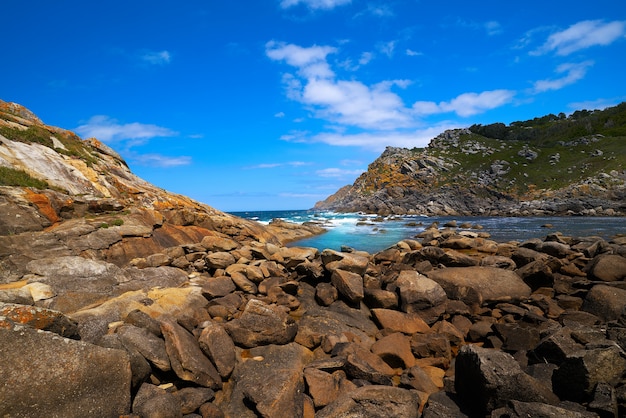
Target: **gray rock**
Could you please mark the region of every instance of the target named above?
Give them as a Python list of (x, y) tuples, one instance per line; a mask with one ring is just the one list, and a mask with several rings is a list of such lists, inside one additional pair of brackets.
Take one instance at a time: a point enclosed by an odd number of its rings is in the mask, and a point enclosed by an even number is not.
[(154, 385), (145, 382), (140, 388), (133, 402), (133, 413), (145, 418), (182, 418), (183, 414), (181, 408), (180, 400), (172, 394)]
[(570, 410), (559, 406), (536, 402), (523, 402), (512, 400), (505, 407), (499, 408), (491, 413), (491, 418), (517, 418), (540, 417), (577, 418), (598, 418), (597, 414), (591, 412)]
[(403, 270), (395, 282), (400, 299), (400, 307), (403, 312), (413, 313), (430, 308), (441, 307), (441, 314), (446, 308), (442, 306), (447, 300), (447, 295), (443, 288), (435, 281), (412, 270)]
[(217, 389), (221, 388), (222, 384), (221, 378), (214, 366), (203, 353), (194, 337), (187, 331), (171, 319), (161, 319), (161, 328), (165, 340), (165, 344), (172, 368), (178, 377), (187, 381), (193, 382), (199, 385), (213, 389)]
[(554, 391), (560, 398), (580, 402), (590, 401), (597, 383), (604, 382), (613, 385), (617, 383), (626, 370), (626, 360), (621, 349), (616, 344), (606, 347), (579, 351), (569, 356), (554, 372), (552, 378)]
[(170, 361), (166, 350), (165, 341), (147, 330), (131, 325), (122, 325), (115, 330), (122, 344), (126, 347), (137, 351), (147, 360), (160, 370), (165, 371), (171, 370)]
[(518, 362), (509, 354), (496, 350), (483, 348), (472, 345), (464, 345), (460, 350), (456, 359), (455, 372), (455, 385), (456, 391), (464, 406), (476, 413), (482, 414), (489, 413), (495, 409), (505, 406), (508, 401), (513, 400), (528, 402), (538, 402), (552, 404), (556, 404), (560, 401), (546, 386), (522, 371)]
[(328, 249), (327, 249), (322, 252), (321, 257), (323, 263), (326, 269), (331, 272), (337, 269), (339, 269), (355, 273), (361, 275), (365, 274), (369, 261), (367, 257), (357, 254), (340, 252)]
[(595, 315), (606, 321), (616, 320), (620, 318), (626, 307), (626, 289), (621, 289), (616, 287), (600, 284), (592, 287), (585, 298), (583, 305), (582, 310)]
[[(241, 417), (297, 417), (303, 415), (304, 399), (304, 386), (303, 369), (313, 358), (313, 353), (298, 344), (291, 343), (284, 345), (270, 345), (257, 347), (243, 351), (229, 382), (228, 390), (217, 401), (218, 405), (224, 412), (226, 416)], [(253, 405), (253, 412), (247, 405)]]
[(235, 343), (244, 347), (253, 347), (266, 344), (286, 344), (292, 341), (295, 337), (298, 330), (298, 325), (294, 320), (282, 310), (274, 305), (269, 305), (257, 299), (251, 299), (247, 304), (243, 312), (240, 317), (225, 324), (225, 328)]
[(428, 272), (427, 276), (441, 285), (450, 299), (458, 299), (469, 305), (496, 302), (506, 302), (522, 300), (530, 296), (531, 290), (521, 279), (518, 275), (511, 271), (488, 267), (452, 267)]
[(232, 339), (221, 325), (212, 321), (207, 321), (198, 339), (199, 346), (216, 367), (219, 373), (222, 378), (228, 378), (234, 369), (236, 360), (235, 351), (235, 346)]
[(346, 417), (357, 418), (378, 418), (382, 417), (413, 418), (417, 416), (421, 400), (416, 392), (405, 389), (388, 386), (371, 385), (361, 387), (340, 397), (317, 413), (316, 418)]
[(331, 281), (341, 295), (352, 305), (358, 305), (364, 296), (363, 278), (359, 274), (337, 268), (332, 272)]
[(19, 325), (11, 329), (0, 328), (0, 379), (3, 383), (0, 387), (0, 416), (58, 416), (67, 417), (106, 416), (115, 417), (126, 414), (130, 411), (131, 389), (131, 370), (129, 356), (125, 351), (105, 348), (79, 341), (64, 338), (50, 332), (40, 331), (25, 326)]
[(185, 387), (172, 393), (178, 400), (180, 404), (182, 413), (185, 414), (190, 414), (197, 410), (205, 403), (214, 399), (215, 393), (212, 389), (201, 387)]

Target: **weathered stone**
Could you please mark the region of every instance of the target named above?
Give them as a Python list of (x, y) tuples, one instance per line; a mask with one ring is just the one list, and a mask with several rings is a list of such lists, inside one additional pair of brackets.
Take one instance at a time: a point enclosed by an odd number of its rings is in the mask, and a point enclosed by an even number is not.
[(590, 401), (595, 387), (599, 382), (605, 382), (611, 384), (616, 384), (626, 370), (626, 360), (623, 355), (623, 351), (616, 345), (606, 347), (579, 351), (568, 356), (554, 373), (552, 377), (554, 392), (563, 399), (581, 402)]
[(361, 387), (340, 397), (317, 413), (316, 418), (347, 417), (372, 418), (386, 417), (407, 418), (414, 418), (417, 414), (421, 402), (419, 397), (415, 392), (405, 389), (387, 386), (370, 385)]
[(202, 350), (214, 364), (222, 378), (228, 378), (235, 366), (235, 347), (231, 338), (221, 325), (212, 321), (207, 321), (198, 339), (199, 345)]
[(214, 277), (207, 278), (201, 282), (203, 294), (211, 298), (215, 298), (225, 296), (235, 291), (236, 287), (231, 278), (226, 276), (220, 276)]
[(600, 284), (592, 287), (585, 298), (582, 309), (599, 317), (606, 321), (618, 320), (626, 308), (626, 289), (621, 289), (616, 287)]
[(417, 358), (422, 358), (437, 357), (446, 359), (449, 362), (452, 358), (450, 340), (445, 335), (430, 333), (432, 334), (419, 334), (417, 333), (411, 336), (411, 345), (412, 351)]
[(278, 307), (266, 304), (258, 299), (251, 299), (247, 304), (243, 312), (240, 317), (225, 324), (225, 328), (232, 338), (235, 343), (244, 347), (253, 347), (266, 344), (286, 344), (292, 341), (295, 337), (298, 330), (298, 326), (294, 320)]
[[(238, 361), (229, 382), (228, 390), (217, 402), (226, 416), (241, 417), (253, 417), (257, 416), (268, 417), (297, 417), (303, 415), (304, 401), (304, 389), (303, 368), (313, 359), (313, 353), (298, 344), (292, 343), (284, 345), (270, 345), (257, 347), (241, 352), (242, 359)], [(251, 411), (247, 405), (252, 405), (255, 412)]]
[(340, 370), (330, 373), (311, 367), (304, 368), (304, 377), (308, 388), (308, 392), (312, 398), (316, 408), (324, 407), (342, 395), (356, 389), (355, 385), (347, 379), (345, 372)]
[(251, 281), (243, 274), (238, 272), (231, 273), (231, 278), (236, 287), (243, 291), (247, 293), (256, 294), (258, 290), (257, 286)]
[(455, 396), (444, 391), (440, 391), (429, 396), (423, 411), (422, 418), (447, 418), (451, 417), (460, 418), (467, 418), (466, 414), (462, 412), (457, 403), (451, 396)]
[(8, 319), (17, 324), (24, 324), (34, 328), (55, 333), (63, 337), (77, 339), (79, 339), (77, 323), (60, 312), (44, 308), (31, 306), (7, 303), (0, 303), (0, 315)]
[(152, 373), (152, 368), (149, 363), (145, 358), (145, 357), (131, 347), (124, 346), (120, 340), (118, 334), (106, 334), (95, 344), (101, 347), (127, 351), (129, 357), (132, 375), (132, 389), (137, 390), (141, 384), (145, 382)]
[(381, 328), (397, 332), (401, 332), (406, 334), (423, 333), (427, 333), (431, 332), (430, 328), (427, 323), (416, 314), (410, 313), (409, 314), (389, 309), (371, 309), (375, 321), (379, 324)]
[(213, 365), (202, 352), (195, 338), (187, 331), (172, 320), (163, 318), (161, 321), (161, 328), (165, 341), (165, 345), (170, 361), (172, 369), (179, 378), (213, 389), (219, 389), (223, 385), (219, 374)]
[(138, 309), (136, 309), (128, 313), (124, 319), (124, 323), (136, 326), (136, 327), (143, 328), (150, 332), (157, 337), (161, 337), (161, 332), (160, 323), (156, 320), (144, 312)]
[(221, 252), (213, 252), (208, 254), (205, 258), (207, 267), (217, 269), (224, 269), (229, 266), (235, 263), (236, 261), (233, 255), (227, 252)]
[(450, 299), (458, 299), (469, 305), (496, 302), (518, 301), (527, 298), (532, 291), (521, 279), (518, 275), (511, 271), (488, 267), (468, 267), (462, 268), (452, 267), (447, 269), (434, 270), (427, 273), (428, 277), (441, 285)]
[(496, 350), (483, 348), (472, 345), (466, 345), (460, 348), (456, 361), (455, 370), (455, 386), (457, 394), (463, 403), (468, 409), (481, 414), (488, 413), (495, 409), (505, 406), (509, 400), (517, 400), (527, 402), (539, 402), (551, 404), (556, 404), (560, 401), (546, 386), (522, 371), (516, 360), (510, 355)]
[(100, 347), (87, 343), (64, 338), (50, 332), (40, 331), (21, 325), (16, 325), (13, 329), (0, 328), (0, 379), (3, 383), (0, 387), (0, 416), (52, 416), (73, 417), (98, 416), (117, 416), (126, 414), (130, 411), (131, 371), (129, 357), (125, 351)]
[(359, 303), (364, 298), (363, 278), (359, 274), (337, 268), (332, 273), (331, 280), (333, 285), (336, 287), (338, 291), (349, 303), (354, 305)]
[(589, 264), (586, 270), (591, 279), (609, 282), (619, 281), (626, 279), (626, 258), (619, 255), (611, 254), (604, 255), (600, 255), (594, 258)]
[(338, 292), (337, 288), (329, 283), (323, 282), (317, 283), (315, 296), (317, 301), (323, 306), (328, 306), (337, 300), (338, 296)]
[(402, 333), (393, 333), (382, 338), (374, 343), (371, 348), (372, 352), (382, 358), (387, 364), (393, 368), (400, 368), (404, 369), (413, 367), (415, 363), (415, 359), (412, 353), (411, 348), (410, 338)]
[(116, 331), (122, 344), (126, 347), (134, 349), (138, 352), (157, 368), (163, 371), (167, 371), (171, 370), (170, 361), (166, 349), (165, 343), (163, 339), (159, 338), (152, 333), (145, 329), (130, 325), (124, 325), (117, 328)]
[(323, 263), (326, 269), (332, 272), (337, 269), (339, 269), (357, 274), (361, 276), (365, 273), (369, 262), (368, 258), (360, 255), (350, 253), (340, 252), (328, 249), (327, 249), (322, 252), (321, 257)]
[(426, 309), (440, 307), (442, 313), (446, 308), (442, 306), (447, 300), (446, 293), (442, 287), (434, 281), (412, 270), (402, 270), (395, 283), (397, 287), (400, 298), (400, 304), (401, 310), (408, 313), (412, 313)]
[(524, 350), (530, 350), (534, 348), (539, 344), (540, 338), (539, 329), (534, 325), (522, 322), (518, 323), (497, 323), (492, 326), (497, 336), (502, 340), (503, 344), (502, 349), (506, 351), (513, 352)]
[(133, 413), (146, 418), (175, 418), (183, 416), (180, 400), (170, 393), (154, 385), (145, 382), (140, 388), (133, 402)]
[(200, 406), (215, 398), (215, 393), (211, 388), (197, 387), (187, 387), (173, 392), (174, 397), (179, 400), (181, 412), (184, 414), (190, 414), (199, 409)]
[(430, 394), (438, 392), (440, 388), (433, 380), (429, 374), (424, 371), (425, 370), (418, 366), (414, 366), (403, 371), (400, 382), (405, 387), (409, 387), (425, 393)]
[(346, 362), (344, 368), (347, 374), (354, 379), (363, 379), (378, 384), (387, 385), (391, 385), (391, 378), (396, 372), (378, 356), (355, 343), (344, 344), (338, 351), (335, 347), (333, 354), (346, 356)]
[(369, 308), (377, 308), (392, 309), (398, 307), (398, 295), (395, 293), (390, 291), (379, 289), (373, 289), (365, 288), (364, 293), (364, 300), (366, 304)]
[(229, 238), (221, 236), (207, 235), (202, 240), (200, 244), (202, 247), (208, 251), (215, 252), (228, 252), (240, 247), (240, 244), (233, 240)]
[(578, 418), (598, 418), (597, 414), (591, 412), (570, 410), (559, 406), (536, 402), (522, 402), (515, 400), (510, 400), (507, 406), (494, 410), (491, 414), (491, 418), (517, 418), (540, 417)]
[(584, 348), (583, 346), (575, 341), (571, 336), (571, 330), (567, 327), (563, 327), (543, 338), (535, 348), (531, 351), (531, 355), (538, 361), (545, 361), (559, 365), (570, 355)]

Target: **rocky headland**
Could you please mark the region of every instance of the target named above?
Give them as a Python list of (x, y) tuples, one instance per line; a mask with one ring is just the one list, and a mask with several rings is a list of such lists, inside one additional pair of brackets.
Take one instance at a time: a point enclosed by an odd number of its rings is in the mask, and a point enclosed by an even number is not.
[(626, 102), (614, 107), (595, 111), (578, 111), (567, 117), (563, 113), (510, 124), (474, 125), (468, 128), (445, 131), (431, 141), (428, 147), (411, 149), (388, 147), (352, 185), (345, 186), (331, 196), (315, 205), (315, 209), (343, 212), (361, 212), (385, 215), (396, 214), (471, 216), (475, 215), (496, 216), (624, 216), (626, 212)]
[(0, 415), (12, 417), (286, 417), (525, 417), (529, 416), (616, 417), (626, 413), (626, 238), (570, 237), (557, 233), (523, 242), (498, 243), (482, 232), (453, 224), (432, 226), (419, 235), (374, 254), (283, 246), (286, 242), (321, 232), (319, 228), (276, 222), (267, 227), (231, 216), (186, 198), (165, 192), (135, 177), (117, 154), (95, 140), (82, 141), (70, 132), (46, 126), (22, 106), (0, 102), (0, 166), (3, 185), (0, 191)]

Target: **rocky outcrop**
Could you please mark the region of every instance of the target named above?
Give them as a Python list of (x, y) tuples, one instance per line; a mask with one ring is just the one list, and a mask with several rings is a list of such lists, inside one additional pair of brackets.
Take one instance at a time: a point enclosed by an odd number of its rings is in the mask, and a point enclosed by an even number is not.
[[(522, 216), (551, 215), (622, 216), (626, 213), (624, 202), (626, 195), (626, 161), (619, 131), (624, 129), (622, 120), (626, 109), (626, 103), (603, 111), (597, 111), (583, 119), (559, 119), (555, 117), (539, 124), (537, 120), (515, 123), (508, 127), (498, 124), (445, 131), (431, 140), (427, 148), (413, 149), (388, 147), (352, 185), (345, 186), (323, 201), (316, 203), (314, 209), (344, 212), (361, 212), (385, 215), (389, 214)], [(621, 126), (616, 131), (606, 126)], [(580, 138), (580, 131), (590, 134)]]
[[(101, 261), (76, 262), (80, 257), (59, 258), (46, 272), (37, 259), (24, 279), (0, 289), (3, 299), (17, 298), (30, 277), (51, 286), (63, 275), (79, 282), (101, 274), (106, 285), (118, 288), (119, 295), (97, 306), (88, 305), (68, 313), (42, 308), (64, 295), (79, 291), (77, 287), (55, 287), (50, 299), (0, 305), (0, 360), (14, 365), (16, 357), (28, 362), (15, 378), (14, 367), (0, 367), (0, 379), (11, 382), (10, 394), (0, 392), (0, 413), (9, 415), (19, 410), (78, 416), (86, 410), (103, 416), (132, 413), (151, 417), (157, 410), (172, 416), (195, 414), (203, 416), (272, 417), (276, 416), (325, 417), (344, 415), (369, 417), (526, 416), (618, 417), (626, 413), (626, 319), (624, 315), (624, 243), (619, 239), (565, 237), (557, 233), (520, 243), (498, 243), (456, 234), (454, 227), (443, 230), (427, 230), (413, 240), (405, 240), (377, 254), (280, 247), (270, 243), (252, 242), (245, 245), (212, 237), (168, 249), (167, 254), (181, 253), (190, 263), (176, 267), (174, 261), (151, 267), (146, 259), (135, 259), (133, 267), (121, 267)], [(74, 381), (56, 385), (53, 358), (40, 354), (41, 349), (88, 369), (74, 372), (85, 378), (79, 391)], [(30, 404), (34, 379), (47, 396), (38, 404)], [(196, 263), (217, 252), (226, 264)], [(75, 410), (54, 398), (70, 396)], [(131, 289), (144, 278), (143, 289), (123, 292), (125, 284)], [(80, 358), (99, 358), (97, 367)], [(471, 248), (471, 255), (461, 256), (461, 248)]]

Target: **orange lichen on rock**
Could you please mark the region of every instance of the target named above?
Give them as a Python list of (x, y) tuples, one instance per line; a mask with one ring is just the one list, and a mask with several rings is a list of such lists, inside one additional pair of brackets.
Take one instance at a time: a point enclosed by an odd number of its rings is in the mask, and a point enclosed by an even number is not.
[(54, 208), (53, 208), (49, 198), (45, 195), (40, 193), (37, 193), (29, 189), (25, 189), (26, 194), (26, 198), (36, 206), (41, 214), (47, 218), (50, 222), (55, 223), (59, 222), (60, 219)]

